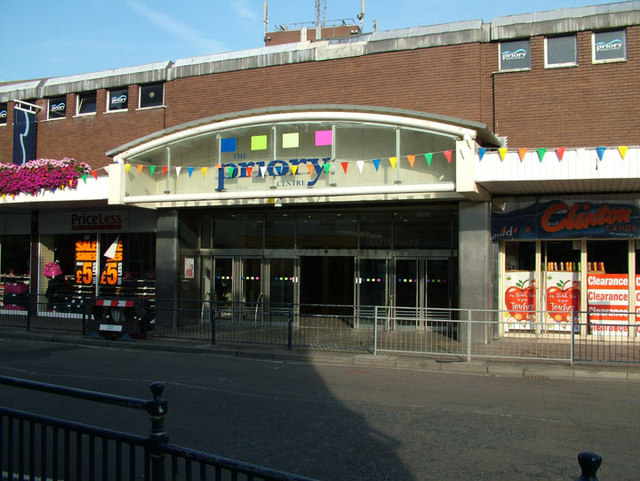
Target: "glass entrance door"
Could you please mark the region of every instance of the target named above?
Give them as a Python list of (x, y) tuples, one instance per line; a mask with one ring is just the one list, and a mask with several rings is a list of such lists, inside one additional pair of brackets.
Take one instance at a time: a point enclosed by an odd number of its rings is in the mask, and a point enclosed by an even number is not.
[(293, 314), (297, 313), (297, 289), (299, 277), (297, 271), (296, 259), (292, 258), (274, 258), (267, 260), (268, 264), (268, 282), (267, 301), (269, 314), (268, 319), (271, 322), (287, 322), (289, 317), (289, 311)]

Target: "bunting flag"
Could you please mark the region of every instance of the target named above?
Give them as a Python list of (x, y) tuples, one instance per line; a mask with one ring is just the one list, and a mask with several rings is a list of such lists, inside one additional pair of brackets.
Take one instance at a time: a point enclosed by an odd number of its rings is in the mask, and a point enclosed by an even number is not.
[[(414, 155), (407, 155), (407, 159), (412, 169), (414, 167), (415, 159), (416, 156)], [(345, 172), (346, 174), (346, 171)]]
[(176, 177), (179, 177), (180, 173), (182, 169), (182, 167), (176, 167)]
[(247, 174), (250, 178), (251, 177), (253, 169), (253, 167), (249, 167), (251, 166), (247, 167)]
[(451, 150), (447, 150), (443, 152), (443, 153), (449, 164), (451, 162), (452, 152)]
[(375, 165), (375, 170), (377, 171), (379, 170), (380, 162), (381, 164), (381, 159), (373, 159), (374, 167)]
[(397, 162), (397, 157), (390, 157), (389, 159), (391, 167), (395, 170)]
[(82, 177), (84, 183), (86, 184), (87, 176), (88, 175), (84, 174), (80, 177)]
[(312, 175), (314, 172), (314, 168), (313, 164), (307, 164), (307, 168), (310, 175)]
[(626, 146), (620, 146), (619, 145), (618, 150), (622, 159), (625, 159), (626, 154), (628, 147)]
[(606, 150), (606, 147), (597, 147), (596, 150), (599, 160), (603, 161), (603, 157)]
[[(236, 169), (233, 167), (228, 167), (228, 172), (229, 178), (233, 178), (235, 174)], [(189, 176), (190, 178), (193, 170), (193, 168), (188, 168), (192, 170), (189, 172)]]
[(150, 165), (149, 170), (150, 168), (150, 175), (154, 176), (153, 175), (155, 171), (156, 166), (154, 165)]
[(479, 160), (481, 161), (483, 157), (487, 150), (486, 148), (479, 148), (478, 150), (479, 156)]
[[(296, 175), (298, 169), (298, 165), (292, 165), (291, 167), (292, 175)], [(251, 175), (249, 172), (248, 174), (249, 178)]]
[(347, 174), (348, 164), (350, 163), (342, 161), (344, 162), (341, 162), (341, 165), (345, 174)]
[(358, 168), (360, 173), (362, 173), (365, 162), (364, 160), (359, 160), (355, 162)]
[(562, 147), (556, 149), (556, 154), (560, 162), (561, 161), (562, 161), (564, 155), (565, 149), (566, 148)]
[[(194, 169), (194, 167), (189, 167), (187, 168), (188, 172), (188, 176), (191, 177), (193, 173)], [(231, 167), (230, 170), (232, 169)]]
[(327, 163), (325, 163), (323, 167), (324, 172), (328, 174), (330, 172), (331, 164)]
[(499, 154), (502, 161), (504, 161), (506, 155), (508, 151), (508, 149), (506, 148), (499, 148)]
[(69, 179), (68, 183), (69, 185), (69, 187), (73, 187), (73, 179)]
[(519, 150), (518, 148), (519, 157), (521, 162), (524, 160), (526, 153), (528, 149), (524, 148), (520, 148)]
[(430, 166), (432, 161), (433, 155), (433, 153), (427, 153), (425, 154), (424, 154), (428, 165)]
[(141, 164), (137, 166), (138, 172), (138, 174), (141, 174), (144, 166)]
[(162, 169), (162, 175), (165, 176), (166, 176), (168, 171), (168, 167), (167, 166), (163, 166)]
[(92, 173), (93, 177), (97, 180), (98, 179), (98, 175), (97, 170), (93, 170)]
[(260, 166), (259, 169), (260, 175), (261, 177), (265, 177), (266, 173), (266, 166)]
[(206, 173), (208, 169), (207, 167), (202, 167), (202, 170), (201, 168), (203, 178), (206, 177)]
[(125, 164), (125, 169), (127, 174), (129, 173), (131, 166), (131, 164)]
[(542, 162), (547, 149), (545, 148), (538, 148), (537, 151), (540, 163), (541, 162)]

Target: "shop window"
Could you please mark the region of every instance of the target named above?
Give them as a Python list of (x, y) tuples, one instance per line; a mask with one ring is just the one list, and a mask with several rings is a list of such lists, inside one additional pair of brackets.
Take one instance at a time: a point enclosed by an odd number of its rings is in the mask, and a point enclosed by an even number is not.
[(530, 43), (529, 38), (525, 40), (520, 40), (504, 42), (501, 42), (499, 50), (500, 54), (499, 63), (501, 71), (512, 70), (519, 70), (530, 69)]
[(573, 66), (577, 64), (577, 40), (576, 35), (572, 35), (568, 36), (550, 37), (545, 39), (545, 63), (546, 67), (556, 67)]
[(606, 241), (589, 241), (587, 244), (587, 251), (588, 271), (593, 272), (612, 274), (628, 274), (628, 241)]
[(618, 31), (594, 32), (592, 37), (593, 47), (593, 62), (596, 63), (626, 60), (627, 52), (626, 30), (616, 30)]
[(13, 235), (11, 236), (4, 236), (0, 237), (0, 270), (3, 277), (9, 277), (16, 276), (28, 279), (30, 256), (30, 236), (26, 235)]
[(7, 123), (7, 103), (0, 103), (0, 125), (6, 125)]
[(163, 83), (157, 83), (153, 84), (144, 85), (140, 86), (139, 103), (139, 108), (147, 108), (158, 107), (163, 105)]
[(266, 234), (265, 238), (266, 248), (278, 248), (291, 249), (295, 247), (295, 217), (290, 214), (277, 214), (275, 215), (267, 215), (266, 220)]
[(359, 229), (359, 249), (367, 250), (370, 249), (390, 249), (392, 242), (392, 216), (389, 212), (385, 214), (367, 213), (360, 216)]
[(121, 88), (117, 89), (109, 90), (107, 98), (107, 112), (120, 111), (126, 111), (128, 108), (128, 88)]
[(357, 249), (357, 220), (354, 216), (338, 213), (329, 212), (325, 213), (317, 213), (303, 214), (296, 217), (297, 248), (322, 249)]
[(61, 96), (59, 97), (50, 98), (48, 102), (48, 120), (66, 118), (66, 96)]
[(580, 253), (579, 240), (574, 245), (574, 241), (551, 241), (543, 243), (543, 265), (547, 271), (581, 271), (580, 258)]
[(457, 218), (455, 208), (449, 208), (439, 209), (433, 208), (429, 210), (414, 212), (404, 212), (395, 214), (393, 224), (393, 249), (452, 249), (457, 242)]
[(95, 114), (96, 110), (96, 92), (90, 92), (88, 93), (84, 93), (78, 94), (77, 99), (77, 115)]
[(252, 215), (230, 214), (230, 215), (216, 217), (214, 221), (214, 248), (218, 249), (225, 248), (250, 248), (263, 249), (264, 221), (261, 215)]
[(536, 246), (534, 242), (505, 242), (506, 271), (535, 271), (535, 256)]

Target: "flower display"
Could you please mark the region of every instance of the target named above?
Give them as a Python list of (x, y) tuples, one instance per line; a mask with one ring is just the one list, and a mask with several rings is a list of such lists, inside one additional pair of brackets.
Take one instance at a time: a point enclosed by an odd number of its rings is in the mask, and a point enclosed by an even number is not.
[(53, 191), (68, 188), (73, 189), (77, 188), (79, 178), (85, 178), (91, 171), (89, 165), (71, 158), (63, 158), (62, 160), (48, 159), (37, 159), (21, 165), (0, 163), (0, 195), (8, 195), (29, 194), (35, 196), (44, 190)]

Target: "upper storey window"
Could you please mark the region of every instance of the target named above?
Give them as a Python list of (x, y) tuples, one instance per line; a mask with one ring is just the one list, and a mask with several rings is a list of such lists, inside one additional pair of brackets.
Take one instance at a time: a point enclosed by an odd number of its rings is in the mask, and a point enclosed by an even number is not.
[(158, 107), (163, 105), (163, 83), (155, 83), (140, 86), (140, 103), (139, 108), (145, 108)]
[(128, 108), (128, 88), (122, 88), (118, 89), (113, 89), (108, 92), (108, 100), (107, 111), (126, 111)]
[(593, 47), (593, 63), (619, 61), (626, 60), (627, 56), (627, 43), (625, 30), (615, 30), (617, 31), (594, 32), (592, 37)]
[(530, 58), (530, 43), (528, 39), (526, 40), (520, 40), (504, 42), (500, 43), (500, 71), (511, 70), (521, 70), (530, 69), (531, 65)]
[(577, 65), (577, 39), (575, 34), (567, 36), (549, 37), (545, 39), (545, 67), (558, 67), (573, 66)]
[(0, 125), (6, 125), (7, 123), (7, 104), (5, 103), (0, 103)]
[(77, 115), (95, 114), (96, 110), (96, 92), (89, 92), (85, 93), (78, 94), (77, 101)]
[(48, 120), (57, 119), (61, 119), (66, 117), (66, 96), (61, 96), (59, 97), (50, 98), (48, 104)]

